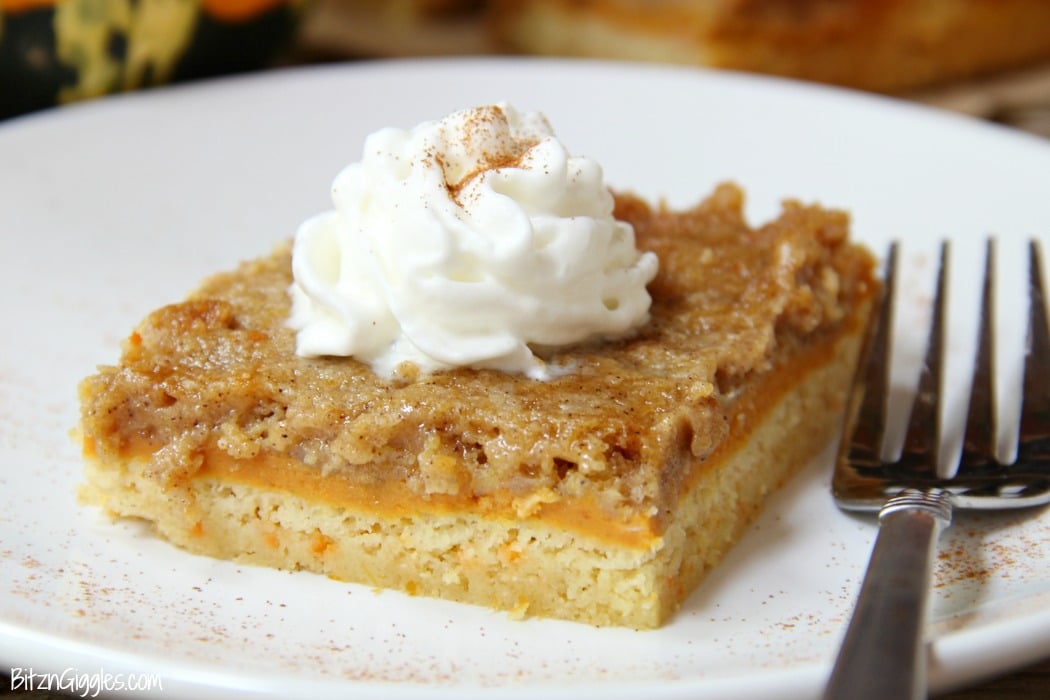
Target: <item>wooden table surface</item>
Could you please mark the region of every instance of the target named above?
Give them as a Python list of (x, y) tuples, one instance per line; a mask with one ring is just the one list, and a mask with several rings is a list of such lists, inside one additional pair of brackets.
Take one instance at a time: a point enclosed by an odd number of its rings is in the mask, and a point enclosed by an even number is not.
[[(1042, 65), (1011, 73), (925, 91), (907, 96), (915, 101), (941, 108), (968, 114), (1050, 139), (1050, 65)], [(338, 60), (369, 56), (380, 41), (389, 48), (390, 42), (371, 29), (351, 31), (342, 30), (338, 15), (325, 0), (319, 0), (320, 10), (307, 18), (296, 46), (284, 63), (303, 63)], [(1050, 658), (981, 683), (940, 696), (944, 700), (1014, 700), (1050, 697)], [(423, 45), (406, 43), (404, 53), (419, 54), (447, 53), (449, 46), (457, 46), (460, 53), (483, 53), (486, 47), (475, 40), (474, 35), (459, 27), (452, 27), (449, 34), (425, 39)], [(4, 700), (22, 698), (38, 700), (74, 697), (55, 693), (29, 692), (12, 688), (8, 669), (0, 668), (0, 695)]]

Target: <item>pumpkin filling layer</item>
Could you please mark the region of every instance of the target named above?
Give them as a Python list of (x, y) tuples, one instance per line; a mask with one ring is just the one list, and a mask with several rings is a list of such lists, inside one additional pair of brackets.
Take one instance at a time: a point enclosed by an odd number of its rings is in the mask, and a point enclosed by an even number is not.
[(552, 350), (546, 359), (574, 370), (543, 381), (493, 370), (457, 369), (387, 380), (351, 358), (299, 358), (287, 322), (291, 273), (288, 247), (209, 280), (185, 301), (154, 311), (128, 337), (118, 367), (104, 367), (81, 384), (83, 436), (88, 463), (86, 498), (113, 513), (152, 520), (162, 535), (192, 551), (293, 569), (306, 568), (338, 578), (535, 614), (590, 622), (648, 627), (659, 625), (736, 540), (770, 492), (833, 437), (864, 321), (876, 286), (871, 255), (848, 241), (845, 214), (788, 202), (778, 219), (756, 230), (743, 221), (741, 191), (725, 184), (695, 208), (677, 213), (653, 207), (629, 195), (617, 195), (616, 216), (633, 224), (639, 248), (657, 253), (661, 268), (649, 288), (653, 301), (650, 321), (631, 337)]

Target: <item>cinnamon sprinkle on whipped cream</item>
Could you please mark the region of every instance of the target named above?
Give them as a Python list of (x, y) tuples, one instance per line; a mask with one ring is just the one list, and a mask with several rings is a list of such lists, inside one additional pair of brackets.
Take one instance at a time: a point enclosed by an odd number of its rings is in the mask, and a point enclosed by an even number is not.
[(572, 156), (540, 113), (520, 113), (505, 103), (468, 109), (409, 129), (385, 128), (366, 138), (362, 159), (346, 167), (335, 179), (332, 190), (334, 208), (301, 224), (294, 243), (291, 326), (297, 331), (297, 353), (304, 356), (351, 356), (370, 365), (380, 375), (391, 377), (407, 362), (424, 372), (460, 367), (490, 368), (546, 380), (560, 371), (538, 356), (535, 350), (622, 336), (646, 322), (651, 301), (646, 286), (657, 273), (656, 254), (636, 250), (633, 227), (612, 217), (613, 200), (599, 165), (588, 157)]

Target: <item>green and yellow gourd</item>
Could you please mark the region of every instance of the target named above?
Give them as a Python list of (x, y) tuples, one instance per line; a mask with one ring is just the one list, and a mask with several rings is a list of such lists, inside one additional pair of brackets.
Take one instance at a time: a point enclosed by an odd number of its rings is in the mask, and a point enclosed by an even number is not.
[(171, 82), (264, 67), (287, 45), (296, 25), (303, 0), (0, 0), (0, 119), (50, 106)]

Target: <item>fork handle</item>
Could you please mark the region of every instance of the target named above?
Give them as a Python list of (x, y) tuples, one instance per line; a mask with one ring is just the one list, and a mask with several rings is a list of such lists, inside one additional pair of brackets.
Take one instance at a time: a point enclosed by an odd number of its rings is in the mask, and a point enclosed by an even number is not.
[(926, 662), (923, 635), (932, 561), (938, 535), (951, 521), (951, 504), (947, 493), (923, 493), (909, 492), (890, 500), (879, 514), (879, 530), (855, 609), (824, 696), (825, 700), (886, 700), (890, 698), (926, 698)]

